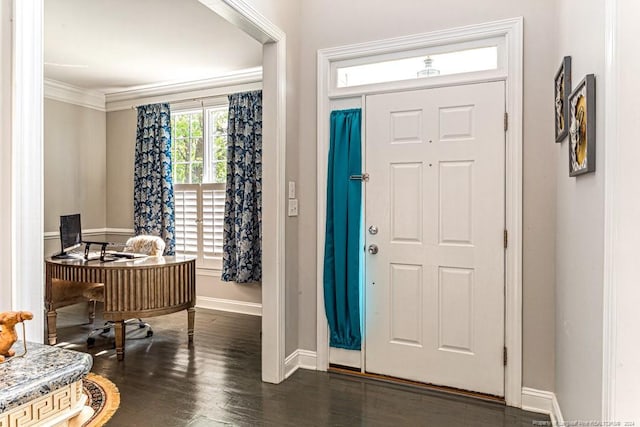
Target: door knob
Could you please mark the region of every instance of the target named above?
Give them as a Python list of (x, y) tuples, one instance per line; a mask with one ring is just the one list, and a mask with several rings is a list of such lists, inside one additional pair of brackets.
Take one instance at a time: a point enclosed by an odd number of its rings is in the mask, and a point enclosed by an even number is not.
[(368, 252), (373, 255), (378, 253), (378, 246), (374, 244), (370, 244), (368, 248)]
[(375, 225), (371, 225), (368, 229), (369, 233), (372, 235), (374, 235), (378, 233), (378, 229)]

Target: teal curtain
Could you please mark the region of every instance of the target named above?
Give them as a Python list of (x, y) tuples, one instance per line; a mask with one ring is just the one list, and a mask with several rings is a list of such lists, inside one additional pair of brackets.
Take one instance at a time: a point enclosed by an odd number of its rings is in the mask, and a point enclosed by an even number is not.
[(360, 312), (360, 258), (361, 246), (360, 241), (362, 198), (362, 182), (358, 180), (350, 180), (350, 175), (361, 175), (361, 109), (356, 109), (332, 111), (330, 119), (330, 145), (328, 161), (326, 228), (323, 281), (325, 309), (330, 329), (330, 346), (355, 350), (361, 349)]

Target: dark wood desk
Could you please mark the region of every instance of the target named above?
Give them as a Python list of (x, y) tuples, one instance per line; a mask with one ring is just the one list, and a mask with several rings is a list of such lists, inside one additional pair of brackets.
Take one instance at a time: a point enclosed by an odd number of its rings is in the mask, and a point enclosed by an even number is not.
[(124, 259), (108, 262), (46, 258), (45, 263), (46, 278), (45, 300), (47, 315), (48, 343), (53, 346), (57, 340), (56, 322), (57, 308), (87, 300), (81, 296), (84, 289), (95, 284), (104, 284), (104, 319), (115, 322), (116, 351), (118, 360), (123, 360), (125, 337), (124, 323), (126, 319), (141, 317), (145, 318), (168, 314), (183, 310), (188, 311), (188, 339), (190, 344), (193, 340), (195, 313), (195, 258), (178, 256), (172, 257), (150, 257), (138, 259)]

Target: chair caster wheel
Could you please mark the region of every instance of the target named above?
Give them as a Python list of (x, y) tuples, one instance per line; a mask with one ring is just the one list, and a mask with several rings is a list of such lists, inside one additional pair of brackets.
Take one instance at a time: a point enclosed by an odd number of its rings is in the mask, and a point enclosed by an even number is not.
[(153, 336), (153, 332), (150, 328), (147, 332), (146, 337), (150, 337)]
[(94, 346), (95, 342), (95, 338), (91, 337), (88, 337), (86, 343), (87, 341), (87, 346), (90, 347)]

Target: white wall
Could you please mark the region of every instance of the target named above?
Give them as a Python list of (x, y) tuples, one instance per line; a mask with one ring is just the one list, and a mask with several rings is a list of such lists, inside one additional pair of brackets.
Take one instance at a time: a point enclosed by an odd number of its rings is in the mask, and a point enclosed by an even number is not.
[(555, 147), (553, 143), (553, 93), (551, 81), (557, 64), (553, 56), (555, 29), (554, 23), (556, 1), (550, 0), (491, 0), (475, 3), (464, 0), (451, 0), (444, 3), (402, 0), (391, 3), (381, 0), (355, 0), (349, 1), (327, 0), (302, 3), (300, 73), (299, 169), (305, 173), (300, 175), (299, 260), (299, 348), (314, 350), (316, 346), (315, 322), (316, 300), (315, 236), (317, 215), (316, 210), (316, 148), (314, 142), (316, 135), (316, 53), (318, 49), (461, 26), (520, 16), (524, 17), (524, 215), (523, 270), (523, 385), (544, 390), (554, 390), (554, 360), (555, 202)]
[(12, 304), (11, 239), (6, 237), (11, 235), (11, 179), (12, 175), (11, 162), (11, 91), (12, 24), (11, 20), (12, 10), (12, 0), (0, 0), (0, 7), (0, 236), (5, 236), (0, 242), (0, 311), (11, 310)]
[[(561, 58), (566, 55), (572, 56), (572, 79), (574, 88), (586, 74), (593, 73), (596, 77), (597, 122), (596, 172), (573, 178), (568, 177), (568, 140), (555, 145), (557, 183), (556, 270), (556, 394), (565, 420), (599, 420), (601, 416), (602, 380), (602, 312), (604, 244), (603, 236), (604, 220), (604, 148), (608, 142), (604, 140), (604, 32), (605, 0), (565, 0), (558, 3), (558, 32), (557, 45), (554, 49), (556, 66), (560, 66)], [(553, 137), (538, 142), (553, 146)]]
[[(640, 14), (640, 3), (635, 0), (618, 0), (610, 2), (609, 7), (619, 6), (617, 12), (613, 10), (612, 24), (617, 25), (615, 55), (613, 66), (613, 92), (607, 94), (611, 102), (606, 105), (613, 110), (608, 110), (607, 125), (617, 126), (612, 139), (607, 141), (607, 155), (606, 188), (609, 193), (606, 202), (609, 237), (605, 244), (612, 274), (605, 273), (613, 294), (612, 302), (606, 306), (613, 322), (613, 331), (606, 328), (605, 332), (613, 332), (605, 343), (611, 346), (611, 359), (605, 366), (605, 420), (635, 421), (636, 425), (640, 424), (640, 344), (638, 328), (640, 300), (638, 244), (640, 240), (640, 199), (637, 195), (640, 172), (637, 166), (637, 160), (640, 155), (637, 126), (640, 121), (640, 110), (636, 107), (637, 95), (640, 91), (640, 56), (637, 51), (638, 35), (638, 18)], [(617, 113), (617, 117), (610, 116)]]

